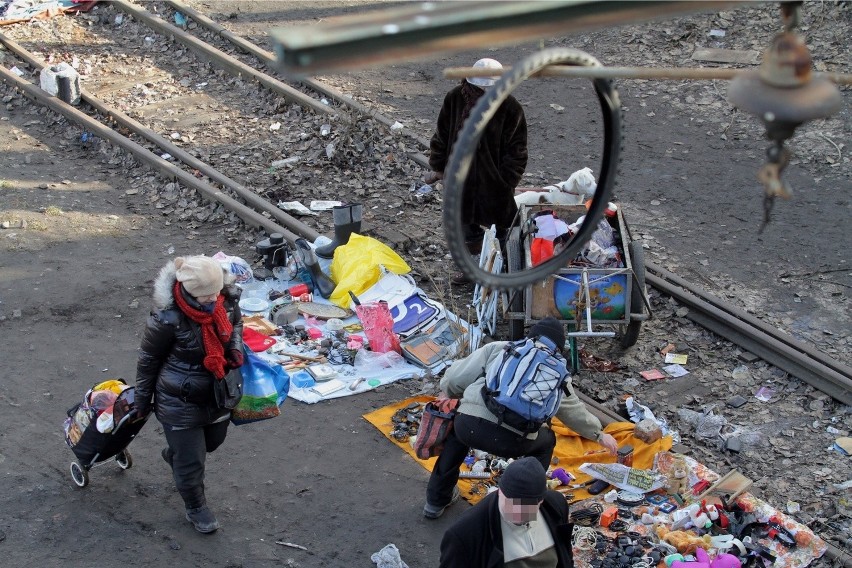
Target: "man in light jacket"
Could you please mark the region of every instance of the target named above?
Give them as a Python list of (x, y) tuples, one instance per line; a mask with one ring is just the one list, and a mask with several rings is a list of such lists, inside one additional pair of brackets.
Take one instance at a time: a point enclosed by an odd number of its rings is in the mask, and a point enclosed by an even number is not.
[[(481, 392), (485, 383), (485, 370), (495, 358), (500, 357), (506, 342), (491, 342), (451, 365), (440, 382), (441, 390), (448, 398), (461, 398), (453, 425), (432, 472), (427, 488), (427, 500), (423, 513), (426, 518), (435, 519), (441, 516), (446, 508), (458, 499), (459, 493), (456, 486), (459, 476), (459, 469), (472, 447), (505, 458), (528, 456), (536, 458), (546, 470), (550, 463), (556, 442), (555, 433), (545, 424), (536, 432), (527, 434), (504, 423), (499, 423), (498, 417), (487, 408)], [(561, 422), (584, 438), (598, 442), (612, 454), (617, 452), (617, 443), (612, 436), (603, 432), (599, 419), (591, 413), (573, 391), (570, 378), (566, 381), (567, 394), (563, 395), (555, 415)], [(529, 328), (528, 337), (533, 338), (545, 336), (560, 348), (566, 344), (563, 326), (557, 319), (548, 317)]]

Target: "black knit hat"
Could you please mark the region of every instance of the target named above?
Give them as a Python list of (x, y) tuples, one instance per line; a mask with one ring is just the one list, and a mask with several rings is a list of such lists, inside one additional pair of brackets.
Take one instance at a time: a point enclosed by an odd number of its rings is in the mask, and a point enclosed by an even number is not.
[(531, 327), (528, 333), (529, 338), (544, 336), (554, 342), (558, 349), (562, 350), (565, 345), (565, 337), (563, 325), (556, 319), (552, 317), (546, 317)]
[(532, 457), (526, 457), (514, 461), (505, 469), (499, 480), (499, 488), (505, 497), (514, 499), (542, 500), (546, 491), (546, 472), (538, 460)]

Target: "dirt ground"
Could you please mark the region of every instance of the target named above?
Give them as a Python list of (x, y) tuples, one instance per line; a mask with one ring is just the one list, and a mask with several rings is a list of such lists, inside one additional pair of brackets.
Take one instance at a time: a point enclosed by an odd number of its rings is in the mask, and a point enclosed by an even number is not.
[[(52, 114), (39, 111), (6, 88), (0, 87), (0, 218), (9, 225), (0, 231), (0, 355), (4, 379), (0, 385), (0, 471), (5, 479), (0, 497), (0, 550), (6, 566), (86, 566), (119, 561), (126, 566), (371, 566), (369, 555), (394, 542), (411, 568), (436, 566), (442, 532), (466, 507), (457, 504), (439, 522), (426, 522), (421, 514), (428, 473), (362, 419), (362, 414), (431, 387), (420, 381), (403, 382), (365, 394), (311, 406), (288, 400), (275, 420), (231, 429), (225, 445), (208, 460), (208, 497), (223, 527), (212, 537), (199, 536), (183, 518), (182, 504), (159, 452), (165, 441), (157, 421), (151, 421), (131, 447), (135, 467), (123, 473), (112, 461), (93, 470), (89, 488), (75, 489), (67, 470), (73, 454), (64, 444), (61, 426), (66, 412), (92, 384), (111, 377), (134, 378), (136, 354), (156, 272), (171, 256), (224, 251), (249, 257), (256, 235), (230, 223), (192, 225), (156, 212), (127, 187), (146, 173), (119, 158), (109, 159), (77, 143), (79, 133)], [(754, 118), (730, 111), (721, 83), (665, 85), (628, 81), (620, 92), (627, 108), (624, 162), (617, 192), (652, 259), (849, 363), (849, 272), (850, 118), (847, 89), (841, 114), (803, 129), (795, 143), (800, 153), (786, 175), (797, 191), (793, 201), (776, 204), (773, 223), (758, 236), (762, 191), (754, 177), (765, 147)], [(723, 48), (760, 49), (777, 21), (768, 7), (727, 16), (705, 16), (545, 42), (584, 48), (607, 64), (689, 64), (690, 45), (710, 43), (707, 32), (721, 27), (729, 30)], [(527, 179), (530, 186), (560, 181), (579, 168), (596, 164), (593, 102), (588, 84), (547, 81), (524, 87), (518, 94), (529, 115), (532, 153)], [(483, 54), (468, 54), (322, 78), (428, 136), (442, 96), (453, 84), (439, 76), (442, 68), (472, 62)], [(237, 9), (230, 3), (198, 1), (191, 4), (263, 45), (264, 29), (287, 22), (308, 22), (365, 9), (365, 2), (243, 2)], [(849, 73), (850, 10), (833, 6), (807, 20), (816, 36), (814, 57)], [(783, 408), (802, 417), (849, 432), (850, 411), (809, 392)], [(799, 485), (826, 487), (849, 478), (848, 462), (821, 457), (795, 460), (797, 468), (821, 467), (811, 478), (789, 481), (789, 498), (796, 499)], [(667, 336), (705, 347), (707, 356), (730, 349), (710, 340), (693, 343), (659, 322), (650, 327), (626, 362), (634, 372)], [(745, 470), (769, 469), (758, 486), (768, 491), (791, 465), (778, 452), (752, 457)], [(509, 64), (533, 50), (532, 45), (486, 53)], [(820, 453), (831, 438), (813, 435), (804, 439)], [(813, 509), (813, 518), (832, 519), (836, 512)], [(676, 308), (659, 302), (663, 314), (676, 318)], [(275, 541), (295, 543), (308, 550), (288, 548)], [(550, 104), (581, 111), (565, 114)], [(412, 180), (396, 180), (405, 191)]]

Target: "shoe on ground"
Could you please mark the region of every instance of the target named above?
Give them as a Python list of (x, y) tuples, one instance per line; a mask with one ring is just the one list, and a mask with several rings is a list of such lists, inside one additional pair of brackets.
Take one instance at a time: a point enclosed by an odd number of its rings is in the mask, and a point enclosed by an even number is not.
[(447, 508), (460, 499), (460, 492), (458, 488), (454, 486), (451, 500), (447, 505), (441, 506), (435, 506), (428, 503), (428, 501), (424, 507), (423, 512), (424, 517), (431, 519), (437, 519), (442, 515)]
[(186, 519), (192, 523), (197, 531), (201, 533), (207, 534), (215, 532), (219, 527), (219, 523), (214, 515), (206, 505), (201, 507), (188, 509), (186, 511)]

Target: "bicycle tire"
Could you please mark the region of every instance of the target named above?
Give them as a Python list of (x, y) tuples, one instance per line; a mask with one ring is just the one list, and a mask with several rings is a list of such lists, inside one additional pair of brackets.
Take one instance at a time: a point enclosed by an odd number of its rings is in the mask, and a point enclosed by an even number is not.
[(577, 233), (560, 253), (547, 261), (518, 273), (494, 274), (481, 269), (469, 254), (465, 245), (462, 218), (462, 201), (465, 181), (469, 172), (474, 153), (488, 123), (508, 96), (526, 79), (549, 65), (562, 64), (597, 67), (601, 66), (599, 61), (583, 51), (566, 48), (551, 48), (531, 55), (517, 63), (480, 97), (464, 124), (451, 153), (444, 176), (445, 186), (443, 220), (448, 247), (452, 258), (462, 273), (474, 282), (500, 290), (517, 290), (544, 279), (566, 265), (586, 243), (602, 217), (613, 190), (622, 142), (621, 106), (617, 92), (611, 80), (594, 79), (593, 83), (602, 111), (604, 127), (604, 145), (597, 188), (584, 221)]

